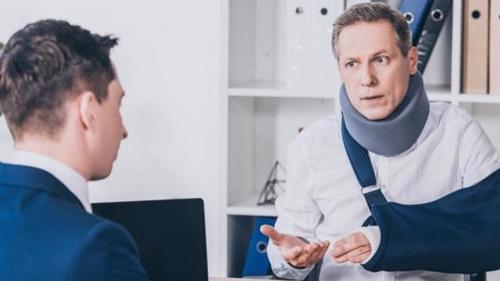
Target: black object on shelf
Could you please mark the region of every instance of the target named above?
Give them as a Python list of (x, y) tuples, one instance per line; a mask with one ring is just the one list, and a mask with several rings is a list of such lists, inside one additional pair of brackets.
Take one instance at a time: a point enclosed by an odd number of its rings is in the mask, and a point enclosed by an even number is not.
[(277, 160), (273, 166), (267, 180), (265, 185), (259, 196), (257, 203), (259, 206), (263, 205), (267, 205), (274, 204), (277, 197), (276, 186), (283, 190), (281, 184), (287, 182), (282, 179), (278, 179), (277, 175), (279, 170), (284, 174), (286, 173), (284, 167)]
[(421, 35), (418, 42), (417, 46), (418, 54), (418, 68), (421, 73), (424, 73), (424, 71), (439, 37), (439, 35), (444, 26), (447, 17), (452, 11), (452, 0), (442, 0), (440, 1), (434, 1), (430, 9), (430, 11), (423, 26)]

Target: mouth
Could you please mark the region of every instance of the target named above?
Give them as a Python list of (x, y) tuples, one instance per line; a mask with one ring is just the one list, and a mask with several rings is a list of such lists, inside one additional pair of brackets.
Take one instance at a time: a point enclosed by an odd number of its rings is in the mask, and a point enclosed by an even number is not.
[(373, 95), (375, 96), (370, 96), (362, 97), (361, 100), (369, 100), (367, 101), (379, 99), (383, 97), (383, 95)]

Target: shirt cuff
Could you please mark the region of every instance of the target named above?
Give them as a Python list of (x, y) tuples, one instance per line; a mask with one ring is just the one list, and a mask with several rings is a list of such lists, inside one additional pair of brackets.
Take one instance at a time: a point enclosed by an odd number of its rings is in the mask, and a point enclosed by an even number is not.
[(271, 243), (268, 244), (267, 252), (271, 267), (274, 273), (277, 277), (282, 278), (294, 280), (304, 280), (313, 268), (315, 266), (313, 265), (303, 268), (298, 268), (294, 267), (284, 260), (278, 247)]
[(374, 255), (377, 251), (380, 245), (381, 238), (381, 234), (380, 230), (378, 226), (369, 226), (365, 227), (362, 227), (357, 230), (362, 233), (368, 240), (370, 244), (371, 248), (371, 252), (369, 256), (362, 262), (360, 263), (363, 265), (369, 262)]

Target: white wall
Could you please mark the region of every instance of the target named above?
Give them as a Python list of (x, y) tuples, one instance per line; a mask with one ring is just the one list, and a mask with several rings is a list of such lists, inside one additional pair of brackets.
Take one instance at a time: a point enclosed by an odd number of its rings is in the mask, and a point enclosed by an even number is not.
[[(9, 1), (3, 0), (0, 4), (0, 40), (4, 41), (15, 31), (29, 22), (44, 18), (54, 18), (65, 19), (98, 33), (112, 33), (120, 38), (120, 44), (113, 52), (112, 56), (117, 66), (122, 84), (126, 92), (122, 112), (130, 137), (122, 143), (120, 154), (110, 178), (91, 184), (91, 201), (190, 197), (200, 197), (205, 198), (210, 275), (222, 275), (219, 258), (219, 207), (217, 203), (219, 176), (220, 100), (220, 1), (191, 0), (187, 1), (120, 1), (116, 0), (100, 1), (96, 0), (76, 1), (48, 0), (43, 1), (27, 0)], [(11, 141), (3, 120), (0, 126), (0, 160), (10, 153)]]

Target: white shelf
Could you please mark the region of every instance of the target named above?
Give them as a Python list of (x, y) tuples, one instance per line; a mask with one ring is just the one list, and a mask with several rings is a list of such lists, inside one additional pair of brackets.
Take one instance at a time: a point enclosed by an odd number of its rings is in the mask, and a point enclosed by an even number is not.
[[(310, 92), (297, 90), (262, 88), (232, 88), (228, 90), (228, 97), (246, 97), (267, 98), (265, 97), (274, 98), (300, 98), (335, 99), (337, 94), (330, 91), (318, 91)], [(450, 93), (449, 88), (443, 87), (436, 87), (428, 90), (428, 94), (429, 100), (434, 101), (454, 102), (463, 103), (477, 103), (496, 104), (500, 104), (500, 94), (474, 94), (454, 93)]]
[(500, 104), (500, 95), (498, 94), (458, 94), (460, 95), (455, 95), (458, 102), (463, 103), (479, 103), (496, 104)]
[(300, 90), (279, 89), (263, 88), (256, 88), (258, 89), (250, 88), (232, 88), (228, 90), (228, 95), (231, 97), (267, 97), (290, 98), (324, 98), (328, 99), (331, 98), (335, 98), (337, 94), (335, 92), (327, 91), (315, 91), (311, 92)]
[(254, 193), (246, 199), (229, 206), (226, 209), (227, 215), (231, 215), (254, 216), (267, 216), (276, 217), (277, 215), (274, 205), (257, 206), (257, 203), (259, 194)]
[(283, 89), (287, 89), (285, 81), (269, 80), (254, 80), (256, 81), (246, 82), (234, 82), (230, 84), (230, 88), (233, 89)]

